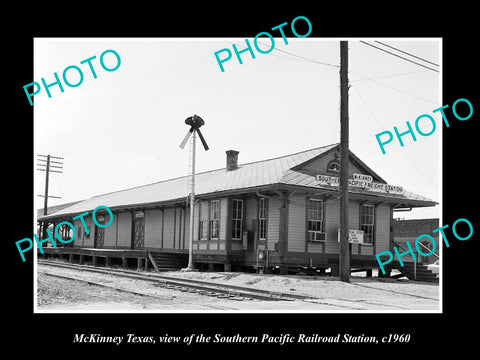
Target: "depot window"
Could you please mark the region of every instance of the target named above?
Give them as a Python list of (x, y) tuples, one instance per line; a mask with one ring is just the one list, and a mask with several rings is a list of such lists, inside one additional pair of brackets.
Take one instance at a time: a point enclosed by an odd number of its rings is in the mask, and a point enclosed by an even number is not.
[(360, 229), (364, 231), (364, 244), (373, 244), (374, 240), (374, 235), (375, 213), (373, 205), (362, 205), (360, 208)]
[(215, 200), (210, 202), (210, 238), (213, 239), (218, 239), (219, 227), (219, 200)]
[(325, 241), (324, 220), (324, 201), (317, 199), (308, 199), (308, 227), (307, 229), (309, 241)]
[(232, 202), (232, 230), (231, 234), (232, 240), (241, 240), (242, 238), (242, 233), (243, 211), (243, 200), (239, 199), (233, 199)]
[(261, 240), (265, 240), (267, 236), (267, 201), (269, 201), (265, 198), (260, 198), (259, 201), (259, 224), (258, 222), (259, 230), (259, 239)]

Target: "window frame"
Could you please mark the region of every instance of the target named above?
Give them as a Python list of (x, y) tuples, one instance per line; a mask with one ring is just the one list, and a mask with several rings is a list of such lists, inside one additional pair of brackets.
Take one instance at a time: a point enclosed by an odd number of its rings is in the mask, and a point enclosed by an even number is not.
[(209, 221), (207, 220), (200, 220), (199, 228), (200, 240), (208, 240), (209, 238)]
[(261, 197), (259, 200), (258, 207), (258, 239), (262, 241), (267, 240), (268, 211), (268, 199), (266, 198)]
[[(374, 204), (361, 204), (359, 211), (359, 222), (360, 228), (364, 233), (364, 238), (363, 245), (373, 246), (375, 241), (375, 231), (376, 223), (375, 219), (376, 213)], [(363, 210), (371, 207), (371, 213), (365, 214)], [(367, 220), (371, 220), (371, 223), (365, 221)], [(372, 219), (367, 219), (370, 218)]]
[[(307, 220), (306, 225), (307, 229), (307, 238), (309, 242), (319, 242), (326, 243), (326, 235), (323, 240), (316, 237), (319, 234), (325, 234), (325, 203), (323, 199), (309, 198), (307, 201)], [(316, 204), (320, 203), (321, 205), (320, 209), (315, 208), (311, 209), (311, 204)], [(320, 216), (311, 216), (320, 210)], [(320, 229), (315, 230), (311, 227), (320, 228)], [(317, 224), (314, 226), (310, 225)]]
[[(219, 230), (220, 222), (220, 201), (218, 200), (211, 200), (209, 205), (210, 205), (209, 209), (208, 232), (208, 239), (211, 240), (218, 240), (219, 238), (220, 228)], [(216, 232), (216, 236), (214, 236), (214, 229)], [(215, 204), (215, 206), (212, 205)]]
[[(242, 240), (243, 222), (243, 218), (244, 204), (243, 199), (232, 199), (232, 203), (231, 230), (231, 239), (234, 240)], [(235, 204), (240, 204), (241, 204), (240, 211), (239, 210), (238, 205), (235, 208)], [(239, 237), (236, 237), (237, 233), (239, 234)], [(238, 214), (241, 217), (237, 218)]]

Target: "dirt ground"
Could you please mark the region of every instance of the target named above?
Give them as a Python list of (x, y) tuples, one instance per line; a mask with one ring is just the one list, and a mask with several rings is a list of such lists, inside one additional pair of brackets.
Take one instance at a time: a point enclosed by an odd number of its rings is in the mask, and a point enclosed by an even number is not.
[[(284, 301), (236, 300), (219, 298), (164, 288), (154, 284), (142, 281), (67, 269), (52, 268), (39, 265), (37, 276), (37, 312), (200, 312), (204, 311), (255, 312), (405, 312), (413, 311), (430, 312), (440, 311), (439, 285), (427, 283), (378, 278), (365, 278), (352, 276), (350, 283), (340, 282), (336, 277), (290, 276), (225, 272), (167, 272), (161, 274), (174, 278), (187, 278), (219, 283), (243, 286), (286, 293), (312, 296), (312, 300)], [(83, 282), (75, 281), (49, 276), (42, 273), (46, 269), (51, 272), (99, 282), (114, 284), (125, 289), (139, 290), (156, 297), (141, 296), (87, 284)]]

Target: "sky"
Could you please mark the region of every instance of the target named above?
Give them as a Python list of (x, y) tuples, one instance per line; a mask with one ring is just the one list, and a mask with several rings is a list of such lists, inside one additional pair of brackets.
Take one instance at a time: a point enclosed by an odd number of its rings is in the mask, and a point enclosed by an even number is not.
[[(54, 71), (61, 78), (65, 68), (74, 64), (83, 70), (84, 80), (78, 87), (64, 86), (63, 94), (56, 85), (50, 88), (52, 98), (43, 89), (34, 98), (34, 153), (63, 157), (63, 173), (50, 174), (49, 193), (62, 199), (49, 199), (49, 207), (106, 193), (188, 175), (188, 145), (182, 150), (179, 145), (189, 128), (183, 121), (195, 113), (205, 120), (202, 132), (211, 150), (205, 152), (198, 141), (196, 171), (201, 172), (225, 167), (227, 149), (238, 150), (240, 164), (278, 157), (338, 142), (340, 137), (339, 41), (349, 40), (349, 102), (350, 150), (390, 184), (396, 185), (441, 203), (442, 120), (440, 114), (431, 112), (441, 106), (441, 40), (436, 38), (409, 39), (387, 38), (363, 38), (333, 39), (288, 37), (288, 45), (280, 38), (275, 38), (275, 48), (268, 54), (255, 53), (254, 60), (248, 52), (242, 54), (243, 65), (234, 56), (223, 64), (225, 71), (221, 71), (213, 53), (236, 44), (240, 50), (246, 46), (243, 38), (35, 38), (34, 43), (34, 81), (40, 83), (43, 77), (47, 84), (54, 82)], [(413, 125), (421, 114), (431, 115), (437, 122), (437, 129), (431, 136), (403, 137), (406, 146), (401, 147), (397, 140), (386, 146), (383, 155), (374, 135), (387, 130), (393, 132), (393, 126), (405, 132), (407, 120)], [(366, 45), (360, 40), (393, 52), (376, 40), (439, 65), (436, 72)], [(442, 204), (435, 207), (395, 213), (394, 218), (439, 218)], [(100, 55), (107, 50), (116, 50), (122, 62), (116, 71), (106, 72), (99, 63)], [(35, 170), (35, 195), (44, 194), (45, 173)], [(111, 52), (104, 57), (106, 67), (114, 67), (117, 61)], [(98, 76), (94, 79), (87, 63), (80, 62), (96, 55), (91, 62)], [(75, 70), (68, 70), (68, 80), (73, 83), (80, 81)], [(36, 197), (36, 209), (43, 207), (43, 197)], [(419, 125), (427, 133), (432, 127), (426, 122)], [(264, 38), (261, 46), (268, 50), (269, 39)]]

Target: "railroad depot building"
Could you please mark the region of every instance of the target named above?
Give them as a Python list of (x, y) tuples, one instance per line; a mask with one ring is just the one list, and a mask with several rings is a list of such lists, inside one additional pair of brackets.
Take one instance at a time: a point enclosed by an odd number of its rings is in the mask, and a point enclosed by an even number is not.
[[(194, 222), (193, 261), (196, 267), (228, 271), (259, 267), (270, 269), (277, 267), (283, 271), (304, 266), (331, 270), (334, 275), (338, 270), (338, 256), (339, 250), (338, 233), (340, 225), (339, 184), (340, 167), (339, 144), (333, 144), (285, 156), (246, 164), (238, 164), (238, 151), (227, 150), (226, 168), (196, 174)], [(160, 268), (161, 256), (181, 259), (180, 265), (185, 266), (188, 258), (190, 210), (187, 198), (189, 177), (186, 176), (93, 197), (38, 218), (39, 238), (47, 226), (51, 229), (64, 220), (75, 225), (76, 233), (74, 241), (63, 247), (45, 248), (45, 253), (69, 254), (71, 262), (91, 256), (95, 262), (97, 258), (107, 259), (107, 266), (114, 257), (137, 258), (139, 263)], [(351, 262), (352, 268), (379, 268), (374, 254), (387, 250), (393, 251), (393, 210), (435, 206), (436, 202), (408, 191), (398, 186), (390, 185), (350, 151), (348, 168), (349, 178), (349, 219)], [(114, 214), (112, 224), (105, 228), (97, 227), (90, 216), (97, 206), (108, 206)], [(90, 215), (83, 218), (89, 230), (87, 234), (81, 220), (73, 217), (88, 211)], [(96, 213), (96, 221), (109, 221), (107, 212), (102, 216)], [(64, 236), (69, 236), (66, 230)]]

